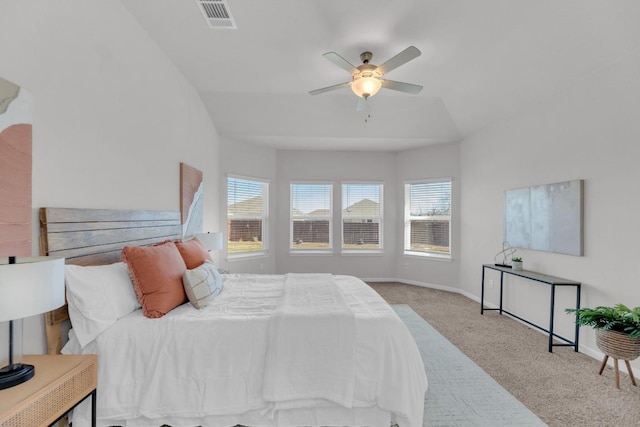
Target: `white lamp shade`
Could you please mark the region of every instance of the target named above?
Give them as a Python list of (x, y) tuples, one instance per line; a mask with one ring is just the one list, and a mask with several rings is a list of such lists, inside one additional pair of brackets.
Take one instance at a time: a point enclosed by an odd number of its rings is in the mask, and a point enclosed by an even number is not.
[(0, 259), (0, 322), (19, 319), (47, 312), (62, 306), (65, 302), (64, 271), (64, 258), (50, 257), (28, 257), (23, 258), (16, 258), (16, 264), (9, 264), (7, 258)]
[(222, 232), (209, 232), (207, 233), (201, 233), (196, 236), (205, 246), (209, 251), (222, 249), (223, 247)]

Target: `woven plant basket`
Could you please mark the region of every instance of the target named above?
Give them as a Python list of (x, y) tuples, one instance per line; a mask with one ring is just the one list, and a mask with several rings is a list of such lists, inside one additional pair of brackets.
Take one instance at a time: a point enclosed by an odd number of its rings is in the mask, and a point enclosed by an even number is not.
[(596, 343), (598, 347), (604, 354), (614, 358), (630, 361), (640, 357), (640, 338), (632, 338), (627, 334), (615, 331), (600, 329), (596, 329)]

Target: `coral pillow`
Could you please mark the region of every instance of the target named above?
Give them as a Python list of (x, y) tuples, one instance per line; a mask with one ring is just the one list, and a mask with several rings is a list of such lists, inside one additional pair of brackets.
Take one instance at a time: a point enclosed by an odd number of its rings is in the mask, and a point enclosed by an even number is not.
[(145, 247), (125, 246), (122, 251), (122, 259), (127, 265), (132, 278), (137, 296), (141, 304), (145, 316), (151, 318), (158, 318), (163, 316), (174, 308), (186, 302), (187, 298), (182, 282), (182, 277), (187, 268), (184, 261), (174, 242), (169, 241), (155, 246)]
[(206, 261), (213, 261), (209, 253), (203, 243), (198, 238), (194, 238), (189, 240), (181, 242), (176, 242), (176, 245), (188, 269), (193, 269), (200, 266)]

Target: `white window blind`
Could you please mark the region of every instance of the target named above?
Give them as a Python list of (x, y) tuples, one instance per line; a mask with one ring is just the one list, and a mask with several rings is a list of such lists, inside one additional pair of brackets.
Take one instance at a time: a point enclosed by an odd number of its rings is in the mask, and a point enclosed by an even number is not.
[(383, 184), (376, 184), (344, 183), (342, 187), (342, 250), (347, 251), (370, 251), (382, 249), (382, 240)]
[(258, 254), (265, 252), (267, 248), (268, 200), (268, 182), (257, 179), (228, 176), (227, 181), (227, 188), (228, 252), (229, 256)]
[(328, 184), (291, 183), (290, 188), (291, 226), (290, 235), (290, 251), (330, 251), (332, 247), (332, 200), (333, 184)]
[(405, 254), (430, 255), (450, 257), (451, 253), (450, 243), (451, 201), (451, 179), (441, 179), (418, 182), (405, 183), (405, 225), (404, 248)]

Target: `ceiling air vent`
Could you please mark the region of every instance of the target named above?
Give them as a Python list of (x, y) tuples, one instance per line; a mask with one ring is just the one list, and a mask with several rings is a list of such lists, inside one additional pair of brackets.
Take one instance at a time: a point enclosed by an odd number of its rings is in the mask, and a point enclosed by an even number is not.
[(227, 0), (195, 0), (208, 24), (212, 28), (237, 29), (235, 21), (230, 12)]

